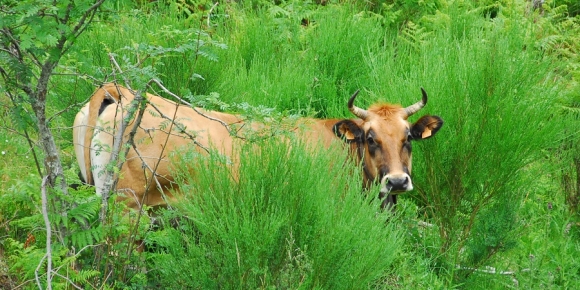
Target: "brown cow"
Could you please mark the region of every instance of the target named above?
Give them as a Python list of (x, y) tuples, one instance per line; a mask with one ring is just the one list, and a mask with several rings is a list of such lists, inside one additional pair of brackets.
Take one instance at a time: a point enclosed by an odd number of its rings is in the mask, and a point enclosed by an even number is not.
[[(349, 99), (348, 108), (359, 119), (316, 119), (304, 118), (299, 121), (300, 134), (307, 142), (315, 145), (321, 142), (327, 147), (338, 140), (343, 140), (351, 148), (350, 152), (361, 163), (365, 189), (374, 183), (380, 183), (380, 199), (384, 198), (383, 207), (396, 203), (396, 193), (412, 190), (411, 171), (411, 141), (429, 138), (441, 128), (443, 120), (436, 116), (423, 116), (414, 124), (408, 123), (407, 118), (422, 108), (427, 103), (427, 93), (422, 89), (422, 100), (406, 108), (389, 104), (376, 104), (366, 110), (353, 106), (358, 91)], [(225, 124), (238, 124), (244, 121), (237, 116), (180, 105), (158, 96), (147, 94), (148, 103), (140, 125), (134, 137), (135, 147), (129, 150), (117, 184), (117, 191), (123, 191), (130, 207), (139, 209), (141, 204), (152, 206), (166, 205), (166, 201), (158, 186), (163, 187), (163, 193), (168, 194), (167, 188), (176, 188), (167, 163), (170, 152), (194, 144), (198, 150), (203, 151), (212, 148), (227, 156), (231, 156), (234, 140)], [(84, 182), (95, 185), (98, 196), (103, 194), (104, 175), (100, 173), (110, 160), (114, 128), (118, 128), (127, 106), (135, 97), (131, 91), (123, 87), (109, 83), (99, 88), (75, 118), (73, 133), (75, 151)], [(153, 176), (157, 179), (146, 194), (146, 186)], [(129, 128), (123, 138), (128, 139)]]

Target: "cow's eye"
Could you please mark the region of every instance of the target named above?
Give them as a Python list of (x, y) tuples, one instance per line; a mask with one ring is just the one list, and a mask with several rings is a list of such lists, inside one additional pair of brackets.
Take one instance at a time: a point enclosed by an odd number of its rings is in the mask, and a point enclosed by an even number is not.
[(367, 143), (369, 146), (377, 144), (376, 143), (374, 139), (374, 138), (369, 136), (368, 138), (367, 136)]

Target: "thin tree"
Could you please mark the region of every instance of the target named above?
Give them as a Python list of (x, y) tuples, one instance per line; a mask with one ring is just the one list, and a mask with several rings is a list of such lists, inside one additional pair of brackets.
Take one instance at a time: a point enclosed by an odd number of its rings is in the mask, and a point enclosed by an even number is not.
[[(57, 189), (68, 196), (68, 186), (66, 182), (57, 144), (50, 128), (46, 112), (47, 98), (50, 82), (61, 59), (73, 47), (75, 42), (91, 23), (104, 0), (84, 1), (9, 0), (0, 2), (0, 90), (10, 98), (15, 109), (22, 112), (28, 103), (32, 109), (38, 134), (38, 140), (44, 156), (43, 167), (34, 153), (37, 169), (42, 178), (41, 192), (43, 203), (43, 213), (46, 223), (47, 240), (46, 245), (47, 272), (46, 279), (47, 289), (51, 289), (52, 270), (51, 253), (51, 234), (53, 230), (48, 219), (47, 201), (48, 189)], [(34, 150), (34, 143), (28, 133), (27, 129), (23, 127), (23, 133), (26, 137), (32, 150)], [(64, 228), (54, 231), (62, 243), (65, 233)], [(54, 195), (52, 199), (62, 211), (63, 207), (58, 196)], [(37, 275), (37, 284), (42, 287)]]
[(64, 194), (68, 193), (58, 149), (48, 123), (46, 112), (46, 107), (49, 84), (62, 57), (73, 47), (76, 39), (83, 33), (93, 20), (99, 8), (105, 0), (85, 1), (57, 1), (25, 0), (23, 1), (8, 1), (0, 5), (0, 74), (2, 86), (5, 94), (11, 98), (15, 106), (23, 106), (23, 101), (30, 104), (35, 117), (38, 134), (39, 142), (44, 154), (44, 169), (37, 165), (40, 174), (47, 177), (47, 188), (58, 187)]

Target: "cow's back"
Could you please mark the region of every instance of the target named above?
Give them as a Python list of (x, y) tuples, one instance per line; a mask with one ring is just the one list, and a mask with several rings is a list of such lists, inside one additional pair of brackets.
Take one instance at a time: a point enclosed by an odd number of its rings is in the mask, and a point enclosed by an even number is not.
[[(117, 189), (121, 194), (121, 199), (127, 199), (129, 206), (137, 209), (141, 203), (151, 206), (165, 205), (165, 201), (157, 186), (162, 187), (165, 194), (172, 198), (167, 189), (174, 187), (169, 161), (171, 153), (182, 148), (187, 149), (193, 148), (204, 154), (209, 147), (229, 156), (232, 150), (233, 140), (225, 125), (212, 119), (218, 119), (227, 124), (238, 122), (238, 118), (232, 115), (190, 108), (156, 96), (147, 94), (148, 103), (133, 140), (134, 146), (130, 146), (129, 138), (135, 119), (125, 129), (121, 153), (125, 152), (126, 145), (130, 147), (119, 175)], [(110, 161), (114, 137), (133, 96), (124, 88), (123, 94), (127, 98), (119, 98), (120, 103), (112, 103), (105, 107), (98, 106), (100, 113), (96, 114), (95, 120), (91, 122), (91, 110), (96, 110), (97, 105), (86, 104), (76, 116), (73, 135), (76, 156), (84, 179), (94, 184), (98, 195), (102, 195), (105, 182), (104, 170)], [(118, 89), (109, 85), (103, 88), (113, 95)], [(91, 150), (86, 156), (86, 146), (89, 142)], [(155, 171), (156, 180), (151, 179)]]

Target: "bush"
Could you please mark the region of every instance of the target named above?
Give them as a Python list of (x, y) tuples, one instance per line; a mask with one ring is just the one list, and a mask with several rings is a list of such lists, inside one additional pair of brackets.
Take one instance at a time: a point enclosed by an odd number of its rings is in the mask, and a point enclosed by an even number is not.
[(215, 289), (292, 288), (353, 289), (372, 285), (391, 271), (390, 265), (396, 257), (402, 242), (402, 231), (393, 223), (384, 224), (389, 214), (379, 212), (379, 203), (361, 196), (361, 180), (357, 168), (345, 161), (344, 151), (307, 151), (297, 142), (285, 143), (268, 141), (257, 149), (252, 145), (242, 146), (238, 172), (233, 172), (227, 161), (218, 155), (202, 156), (192, 152), (179, 156), (178, 170), (184, 195), (178, 207), (184, 216), (179, 223), (179, 230), (169, 229), (151, 235), (149, 240), (162, 250), (150, 256), (149, 263), (154, 272), (154, 282), (166, 287)]
[[(438, 32), (419, 52), (410, 54), (409, 74), (430, 83), (437, 95), (429, 105), (431, 110), (439, 112), (446, 123), (445, 128), (434, 142), (424, 142), (419, 145), (426, 161), (415, 167), (418, 201), (425, 206), (425, 215), (433, 218), (437, 225), (442, 242), (437, 252), (442, 254), (440, 263), (453, 270), (458, 265), (473, 269), (496, 261), (493, 257), (515, 247), (520, 240), (519, 210), (525, 196), (536, 193), (535, 188), (547, 179), (530, 174), (530, 165), (542, 164), (546, 178), (557, 179), (557, 173), (545, 160), (545, 150), (559, 147), (565, 122), (558, 113), (556, 100), (558, 96), (557, 78), (551, 78), (552, 60), (531, 49), (527, 49), (526, 28), (515, 23), (500, 19), (490, 22), (472, 15), (451, 17), (460, 21), (451, 24), (450, 29)], [(473, 270), (451, 271), (455, 281), (461, 281), (473, 274)], [(470, 27), (470, 35), (458, 35), (454, 32), (467, 22)], [(462, 22), (462, 16), (470, 21)]]

